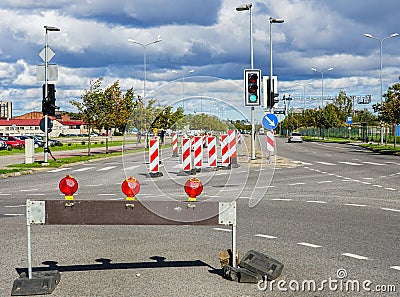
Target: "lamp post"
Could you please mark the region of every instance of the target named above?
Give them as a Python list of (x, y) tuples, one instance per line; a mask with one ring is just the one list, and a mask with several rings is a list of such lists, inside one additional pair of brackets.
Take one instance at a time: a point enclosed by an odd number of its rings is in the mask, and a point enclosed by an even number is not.
[[(241, 5), (237, 7), (236, 6), (236, 11), (249, 11), (250, 19), (250, 61), (251, 69), (254, 69), (254, 58), (253, 37), (253, 26), (252, 15), (253, 17), (252, 8), (252, 3), (248, 3), (248, 4)], [(251, 106), (251, 160), (255, 160), (255, 129), (254, 110), (254, 106)]]
[(306, 102), (305, 97), (305, 89), (307, 85), (311, 85), (312, 84), (311, 82), (306, 84), (297, 83), (295, 84), (300, 86), (303, 87), (303, 105), (304, 103), (303, 110), (305, 111)]
[(146, 94), (146, 49), (149, 45), (161, 42), (161, 37), (159, 36), (158, 35), (157, 40), (144, 44), (132, 39), (128, 39), (128, 41), (132, 43), (137, 44), (143, 47), (144, 63), (144, 75), (143, 92), (143, 100), (145, 100)]
[[(145, 108), (146, 86), (146, 49), (149, 45), (161, 42), (161, 37), (159, 36), (158, 35), (157, 40), (144, 44), (132, 39), (128, 39), (129, 42), (140, 45), (143, 49), (144, 61), (144, 73), (143, 92), (143, 104)], [(146, 148), (149, 147), (149, 142), (148, 133), (146, 130)], [(147, 129), (146, 124), (145, 125), (145, 129)]]
[[(283, 23), (284, 21), (284, 19), (273, 18), (271, 16), (269, 19), (270, 26), (269, 24), (270, 34), (270, 73), (269, 80), (270, 90), (270, 94), (267, 95), (271, 97), (269, 98), (274, 98), (274, 94), (273, 77), (273, 71), (272, 44), (272, 24), (275, 23)], [(271, 107), (272, 109), (272, 106)]]
[(315, 68), (311, 68), (312, 71), (321, 73), (322, 80), (322, 84), (321, 91), (322, 89), (321, 98), (321, 108), (323, 108), (324, 100), (324, 73), (328, 71), (330, 71), (334, 69), (335, 68), (331, 67), (322, 71), (320, 71)]
[[(182, 77), (182, 88), (183, 96), (182, 103), (182, 107), (184, 110), (184, 106), (185, 92), (184, 86), (185, 78), (185, 72), (183, 72)], [(192, 73), (195, 71), (192, 69), (187, 72), (188, 73)], [(178, 73), (178, 71), (174, 70), (171, 71), (174, 73)]]
[[(45, 68), (44, 79), (45, 77), (44, 95), (47, 99), (48, 93), (48, 32), (51, 31), (55, 32), (56, 31), (60, 31), (60, 29), (56, 27), (50, 26), (44, 26), (45, 32), (45, 53), (44, 51), (45, 59)], [(49, 152), (48, 145), (48, 115), (46, 112), (45, 116), (44, 135), (44, 163), (46, 164), (48, 161), (48, 150)]]
[[(366, 37), (377, 40), (380, 42), (380, 105), (382, 109), (382, 98), (383, 94), (382, 77), (382, 45), (384, 40), (395, 37), (399, 35), (398, 33), (394, 33), (384, 38), (380, 39), (368, 33), (364, 33), (366, 34), (362, 34)], [(381, 120), (380, 124), (381, 128), (381, 134), (380, 145), (383, 145), (383, 123)]]

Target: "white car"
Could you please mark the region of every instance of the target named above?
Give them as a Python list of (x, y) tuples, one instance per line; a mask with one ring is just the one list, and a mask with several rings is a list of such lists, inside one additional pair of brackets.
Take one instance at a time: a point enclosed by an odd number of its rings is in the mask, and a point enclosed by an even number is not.
[(303, 141), (301, 133), (296, 132), (292, 132), (289, 136), (288, 141), (289, 143), (294, 142), (298, 142), (302, 143)]

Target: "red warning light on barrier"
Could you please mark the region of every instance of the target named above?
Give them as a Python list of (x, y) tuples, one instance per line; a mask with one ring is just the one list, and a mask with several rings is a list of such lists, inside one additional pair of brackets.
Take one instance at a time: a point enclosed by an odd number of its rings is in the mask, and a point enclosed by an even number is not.
[(73, 194), (77, 191), (78, 187), (78, 183), (76, 180), (76, 179), (69, 175), (66, 175), (59, 183), (59, 188), (61, 192), (65, 195), (65, 200), (74, 200)]
[(189, 195), (188, 200), (193, 202), (196, 201), (196, 197), (200, 195), (203, 189), (203, 186), (201, 182), (198, 178), (194, 177), (192, 178), (190, 178), (185, 184), (184, 188), (185, 192)]
[(133, 200), (135, 199), (135, 195), (137, 195), (140, 190), (140, 185), (136, 178), (135, 178), (131, 176), (127, 178), (126, 178), (122, 184), (121, 187), (122, 191), (126, 196), (126, 200)]

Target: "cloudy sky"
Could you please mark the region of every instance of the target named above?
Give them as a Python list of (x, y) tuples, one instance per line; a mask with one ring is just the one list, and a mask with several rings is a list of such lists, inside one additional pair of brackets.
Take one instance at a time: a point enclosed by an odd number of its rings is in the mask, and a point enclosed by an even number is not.
[[(133, 39), (144, 44), (155, 41), (159, 35), (163, 41), (146, 46), (147, 74), (146, 87), (147, 95), (157, 98), (160, 103), (171, 103), (186, 97), (203, 96), (205, 109), (211, 110), (207, 97), (226, 102), (248, 115), (248, 109), (244, 108), (242, 91), (243, 69), (250, 67), (249, 11), (236, 12), (235, 7), (249, 2), (231, 0), (63, 0), (0, 0), (0, 100), (13, 102), (13, 116), (34, 110), (41, 111), (41, 83), (36, 79), (36, 65), (44, 63), (38, 54), (45, 45), (45, 25), (59, 27), (61, 32), (48, 32), (48, 43), (56, 55), (51, 61), (59, 66), (59, 78), (56, 83), (57, 93), (57, 104), (64, 110), (74, 111), (69, 101), (79, 98), (88, 87), (90, 80), (105, 77), (105, 87), (118, 79), (123, 90), (133, 87), (138, 94), (143, 94), (143, 47), (127, 41)], [(400, 22), (398, 18), (397, 0), (262, 0), (253, 2), (254, 68), (260, 68), (265, 75), (269, 75), (269, 17), (284, 18), (284, 24), (272, 24), (273, 56), (273, 71), (279, 80), (279, 93), (297, 96), (321, 96), (321, 73), (313, 72), (311, 67), (322, 71), (333, 66), (334, 70), (324, 73), (324, 96), (334, 96), (342, 89), (349, 95), (372, 95), (373, 103), (379, 101), (379, 41), (365, 37), (363, 33), (369, 33), (378, 38), (383, 38), (400, 31)], [(383, 89), (398, 82), (400, 61), (400, 36), (383, 41)], [(309, 98), (306, 103), (308, 107), (316, 107), (321, 101)], [(305, 102), (297, 99), (293, 104), (302, 107)], [(188, 99), (185, 108), (191, 107)], [(305, 89), (298, 84), (306, 85)]]

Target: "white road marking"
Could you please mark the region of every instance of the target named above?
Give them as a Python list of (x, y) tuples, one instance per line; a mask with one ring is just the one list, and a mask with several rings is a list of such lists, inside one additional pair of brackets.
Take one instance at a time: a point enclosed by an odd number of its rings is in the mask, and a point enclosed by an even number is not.
[(106, 167), (96, 170), (97, 171), (107, 171), (117, 167), (118, 166), (109, 166), (107, 167)]
[(336, 166), (337, 164), (327, 162), (317, 161), (316, 163), (322, 164), (323, 165), (332, 166)]
[(350, 162), (346, 162), (342, 161), (343, 162), (339, 162), (339, 163), (348, 165), (357, 166), (361, 166), (362, 164)]
[(360, 207), (364, 207), (367, 205), (357, 204), (347, 203), (349, 204), (345, 204), (343, 205), (350, 206)]
[(0, 193), (0, 196), (9, 196), (12, 194), (6, 193)]
[(373, 178), (369, 177), (365, 177), (362, 179), (367, 180), (373, 180)]
[(314, 203), (324, 204), (328, 203), (325, 201), (320, 201), (310, 200), (305, 202), (310, 203)]
[(395, 191), (398, 189), (390, 188), (385, 188), (386, 190)]
[(342, 253), (343, 256), (345, 256), (361, 260), (368, 260), (368, 258), (364, 256), (359, 255), (350, 253)]
[(33, 193), (28, 195), (32, 196), (45, 196), (45, 194), (43, 193)]
[(390, 268), (392, 269), (399, 270), (400, 272), (400, 266), (391, 266)]
[(363, 162), (361, 163), (367, 164), (379, 166), (384, 166), (384, 164), (380, 163), (373, 162), (369, 162), (365, 161), (367, 162)]
[(13, 208), (26, 207), (26, 205), (7, 205), (3, 207), (7, 208)]
[(372, 183), (368, 182), (362, 182), (363, 184), (370, 185)]
[(139, 165), (134, 165), (132, 166), (126, 167), (121, 170), (132, 170), (137, 168), (141, 166)]
[(111, 193), (102, 193), (104, 194), (101, 193), (97, 195), (100, 196), (114, 196), (117, 194)]
[(232, 232), (232, 230), (231, 229), (217, 228), (213, 228), (214, 230), (219, 231), (228, 232)]
[(396, 212), (400, 212), (400, 210), (396, 209), (386, 208), (380, 208), (383, 210), (391, 211)]
[(39, 189), (22, 189), (19, 191), (24, 192), (36, 191)]
[(321, 246), (309, 243), (303, 242), (301, 242), (296, 244), (309, 247), (316, 248), (320, 248)]
[(304, 185), (307, 183), (301, 182), (297, 182), (299, 183), (294, 183), (288, 185), (290, 186), (300, 185)]
[(275, 239), (278, 237), (269, 235), (261, 234), (257, 234), (253, 236), (260, 237), (270, 239)]
[(96, 167), (85, 167), (87, 168), (82, 168), (74, 170), (72, 171), (75, 172), (80, 172), (90, 170)]
[[(86, 187), (96, 187), (104, 185), (105, 184), (88, 184), (90, 185), (86, 185)], [(120, 184), (119, 182), (118, 184)]]
[(71, 168), (69, 167), (66, 167), (62, 168), (55, 169), (48, 171), (49, 172), (54, 173), (63, 171), (68, 170)]
[(375, 187), (382, 188), (384, 186), (378, 185), (372, 185)]
[(285, 198), (274, 198), (270, 200), (277, 201), (290, 201), (293, 199)]
[(328, 180), (324, 181), (317, 182), (318, 184), (331, 183), (334, 181)]
[(4, 214), (4, 216), (23, 216), (26, 214)]

